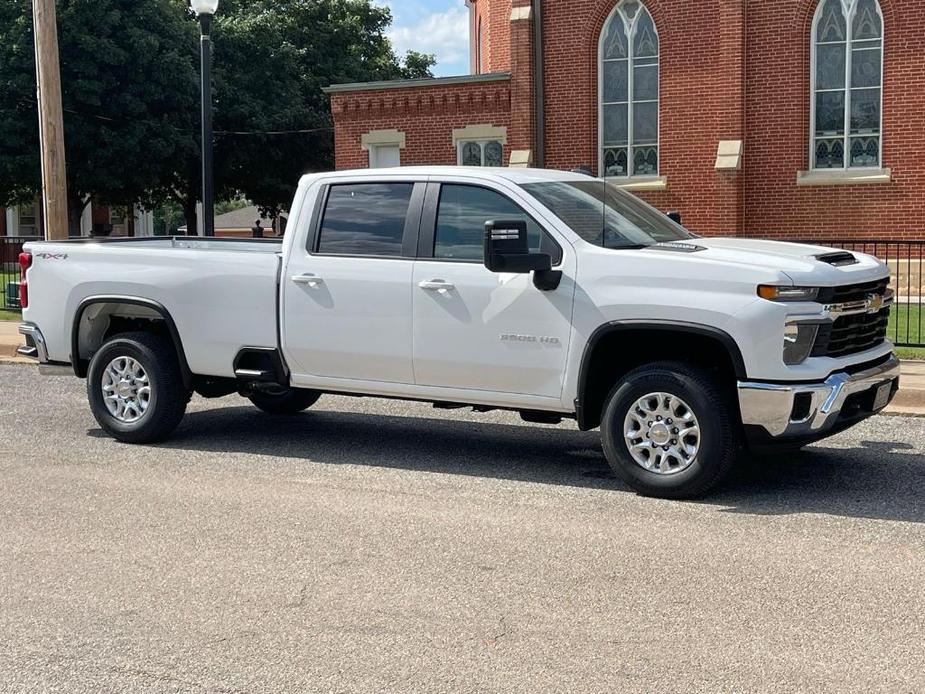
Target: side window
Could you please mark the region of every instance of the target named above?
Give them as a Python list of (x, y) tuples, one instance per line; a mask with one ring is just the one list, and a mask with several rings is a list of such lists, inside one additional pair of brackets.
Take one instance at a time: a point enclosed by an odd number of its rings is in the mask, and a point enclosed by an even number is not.
[(482, 261), (485, 226), (487, 220), (526, 220), (531, 251), (548, 253), (553, 257), (553, 264), (559, 263), (561, 253), (558, 247), (541, 229), (538, 224), (510, 199), (495, 191), (477, 186), (446, 184), (441, 187), (435, 234), (434, 257), (440, 259)]
[(494, 167), (501, 167), (503, 163), (503, 144), (497, 140), (477, 141), (473, 140), (469, 141), (458, 141), (458, 162), (459, 166)]
[(318, 252), (325, 254), (376, 256), (401, 256), (404, 228), (414, 185), (410, 183), (373, 183), (367, 184), (335, 185), (330, 188), (319, 231)]
[(883, 58), (884, 28), (882, 14), (878, 0), (824, 0), (818, 4), (813, 25), (812, 66), (813, 99), (810, 108), (814, 122), (812, 134), (812, 169), (876, 168), (881, 165)]

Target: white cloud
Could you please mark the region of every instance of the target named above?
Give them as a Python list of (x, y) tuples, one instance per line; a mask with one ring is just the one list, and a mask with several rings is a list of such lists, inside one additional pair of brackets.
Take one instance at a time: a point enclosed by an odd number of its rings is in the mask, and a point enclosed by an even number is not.
[(469, 14), (466, 8), (452, 7), (443, 12), (439, 12), (422, 16), (414, 24), (404, 25), (396, 22), (387, 32), (398, 56), (403, 57), (408, 49), (435, 55), (437, 59), (435, 74), (446, 75), (469, 73)]

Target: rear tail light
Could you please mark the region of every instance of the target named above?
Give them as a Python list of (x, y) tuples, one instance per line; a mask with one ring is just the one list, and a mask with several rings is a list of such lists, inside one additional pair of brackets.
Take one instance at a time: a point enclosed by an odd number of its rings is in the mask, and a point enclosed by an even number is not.
[(19, 295), (21, 308), (24, 309), (28, 308), (28, 297), (27, 270), (31, 267), (32, 261), (32, 254), (28, 252), (21, 252), (19, 255), (20, 276)]

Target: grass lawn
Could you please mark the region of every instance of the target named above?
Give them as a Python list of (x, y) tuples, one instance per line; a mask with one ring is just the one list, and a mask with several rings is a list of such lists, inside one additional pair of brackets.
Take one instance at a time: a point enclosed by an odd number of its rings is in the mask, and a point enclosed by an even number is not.
[[(903, 342), (922, 343), (925, 338), (925, 314), (922, 307), (916, 304), (905, 305), (901, 304), (895, 304), (891, 312), (889, 331), (889, 338), (895, 342)], [(925, 348), (896, 348), (903, 358), (916, 358), (925, 359)]]
[(19, 271), (17, 267), (15, 271), (0, 269), (0, 292), (3, 292), (0, 296), (0, 320), (14, 320), (19, 321), (21, 318), (19, 311), (10, 311), (3, 308), (6, 304), (6, 296), (7, 286), (10, 281), (19, 281)]

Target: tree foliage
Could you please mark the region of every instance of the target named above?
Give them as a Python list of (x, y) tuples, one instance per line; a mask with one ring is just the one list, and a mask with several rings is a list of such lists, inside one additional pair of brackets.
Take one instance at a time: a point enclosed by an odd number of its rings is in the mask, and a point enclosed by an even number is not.
[[(74, 0), (58, 3), (58, 30), (69, 198), (73, 209), (89, 195), (111, 205), (154, 204), (163, 198), (174, 168), (173, 163), (194, 153), (197, 146), (191, 109), (197, 94), (197, 75), (193, 67), (195, 27), (185, 20), (181, 3), (166, 0), (126, 3), (115, 0)], [(4, 5), (4, 15), (18, 9), (17, 16), (0, 18), (0, 81), (11, 86), (3, 92), (11, 96), (0, 107), (0, 203), (21, 197), (38, 189), (40, 173), (33, 46), (30, 2), (20, 0)]]
[[(328, 99), (321, 88), (334, 83), (429, 76), (434, 58), (412, 52), (399, 61), (384, 33), (391, 20), (388, 9), (363, 0), (223, 0), (213, 27), (213, 91), (215, 142), (215, 185), (217, 197), (245, 196), (264, 208), (276, 209), (288, 203), (301, 173), (331, 167), (333, 149)], [(150, 208), (171, 199), (183, 206), (189, 223), (200, 186), (198, 25), (183, 0), (57, 0), (58, 25), (69, 193), (75, 212), (89, 196), (114, 206), (139, 202)], [(7, 0), (0, 4), (0, 141), (0, 206), (32, 198), (40, 187), (31, 1)]]

